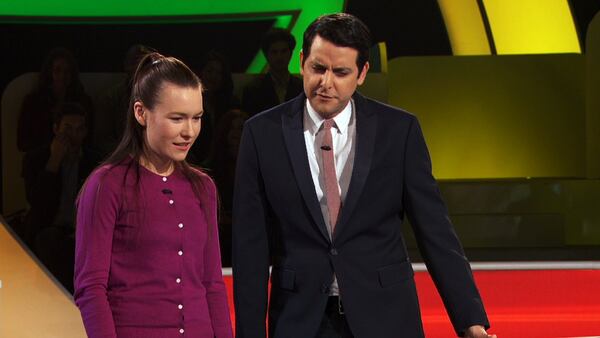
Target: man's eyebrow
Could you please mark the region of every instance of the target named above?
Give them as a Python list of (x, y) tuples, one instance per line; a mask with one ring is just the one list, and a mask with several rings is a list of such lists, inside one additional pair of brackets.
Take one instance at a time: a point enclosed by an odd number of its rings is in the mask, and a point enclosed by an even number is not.
[(333, 68), (334, 69), (332, 70), (336, 72), (341, 71), (347, 71), (351, 72), (353, 70), (349, 67), (337, 67)]
[[(352, 71), (351, 67), (348, 67), (343, 66), (339, 67), (334, 67), (332, 70), (336, 72), (352, 72)], [(324, 65), (324, 64), (317, 60), (312, 60), (311, 62), (311, 66), (313, 67), (317, 67), (328, 68), (328, 67)]]
[(321, 60), (315, 59), (310, 61), (311, 65), (316, 66), (320, 66), (325, 67), (322, 62), (319, 61)]

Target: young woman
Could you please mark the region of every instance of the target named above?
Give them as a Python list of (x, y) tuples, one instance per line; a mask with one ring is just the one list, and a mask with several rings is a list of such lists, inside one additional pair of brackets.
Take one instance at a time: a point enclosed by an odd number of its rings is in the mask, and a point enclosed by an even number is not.
[(80, 309), (88, 337), (151, 338), (190, 337), (207, 338), (232, 336), (226, 292), (221, 273), (216, 213), (216, 191), (214, 183), (202, 172), (189, 166), (184, 159), (200, 131), (203, 110), (201, 83), (197, 76), (179, 60), (152, 52), (142, 59), (134, 77), (127, 125), (120, 144), (106, 162), (92, 173), (82, 189), (78, 202), (75, 269), (75, 302)]

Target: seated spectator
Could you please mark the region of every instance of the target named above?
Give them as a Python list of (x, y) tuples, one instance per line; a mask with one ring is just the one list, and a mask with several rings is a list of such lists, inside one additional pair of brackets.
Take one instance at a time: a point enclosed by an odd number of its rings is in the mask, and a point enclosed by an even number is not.
[(72, 290), (74, 239), (74, 218), (75, 214), (74, 203), (79, 190), (88, 175), (98, 163), (98, 159), (94, 152), (82, 144), (87, 133), (86, 118), (86, 111), (79, 103), (65, 103), (57, 116), (53, 126), (54, 137), (51, 142), (26, 153), (24, 161), (23, 174), (26, 191), (26, 195), (30, 208), (25, 221), (26, 235), (24, 239), (47, 267), (68, 290)]
[(214, 134), (215, 127), (222, 116), (231, 109), (239, 107), (239, 100), (233, 96), (233, 80), (229, 65), (224, 56), (215, 50), (211, 50), (203, 57), (199, 74), (203, 85), (203, 105), (204, 113), (202, 119), (202, 131), (190, 151), (188, 159), (193, 164), (202, 166), (206, 166), (207, 162), (215, 135)]
[(123, 69), (125, 73), (125, 77), (101, 95), (96, 116), (97, 116), (94, 134), (94, 148), (102, 152), (103, 155), (107, 155), (112, 152), (122, 137), (125, 126), (126, 116), (129, 106), (129, 100), (131, 89), (132, 80), (139, 62), (144, 55), (156, 51), (152, 48), (139, 44), (135, 44), (128, 49), (125, 55), (123, 63)]
[[(36, 86), (33, 91), (26, 96), (23, 102), (18, 122), (17, 139), (17, 146), (20, 151), (25, 152), (50, 143), (53, 136), (53, 125), (54, 115), (61, 111), (64, 102), (76, 102), (83, 106), (88, 114), (93, 115), (91, 98), (85, 92), (80, 80), (76, 61), (74, 56), (69, 50), (62, 48), (56, 48), (50, 52), (43, 63)], [(88, 116), (88, 121), (93, 121)]]
[(215, 132), (215, 136), (210, 158), (207, 164), (212, 170), (211, 175), (215, 181), (220, 198), (219, 211), (219, 233), (221, 249), (222, 266), (231, 266), (231, 236), (233, 192), (236, 162), (242, 131), (243, 124), (247, 118), (247, 114), (239, 109), (233, 109), (223, 114), (216, 126)]
[(272, 29), (266, 33), (262, 40), (261, 48), (268, 62), (268, 72), (251, 82), (244, 88), (242, 98), (242, 109), (247, 112), (252, 116), (264, 110), (268, 109), (293, 98), (303, 91), (303, 85), (302, 80), (290, 74), (288, 67), (292, 54), (296, 44), (295, 38), (288, 31), (281, 29)]

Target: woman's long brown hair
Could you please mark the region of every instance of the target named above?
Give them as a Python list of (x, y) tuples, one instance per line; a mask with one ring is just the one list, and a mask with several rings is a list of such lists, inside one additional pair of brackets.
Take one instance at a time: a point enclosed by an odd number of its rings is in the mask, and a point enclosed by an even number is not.
[[(123, 188), (126, 184), (127, 177), (132, 170), (136, 180), (136, 187), (139, 193), (140, 161), (147, 151), (144, 134), (146, 128), (139, 124), (133, 115), (133, 107), (136, 102), (142, 102), (144, 106), (151, 110), (155, 107), (159, 99), (160, 92), (165, 83), (170, 83), (180, 87), (189, 88), (201, 88), (201, 81), (192, 70), (179, 60), (173, 57), (167, 57), (155, 52), (152, 52), (144, 56), (140, 61), (132, 80), (132, 88), (124, 133), (120, 142), (114, 151), (108, 157), (102, 165), (116, 166), (126, 164), (128, 167), (123, 178)], [(203, 184), (203, 176), (206, 180), (208, 176), (199, 168), (193, 167), (184, 160), (175, 164), (182, 172), (191, 184), (194, 192), (200, 203), (210, 230), (208, 202), (208, 187)]]

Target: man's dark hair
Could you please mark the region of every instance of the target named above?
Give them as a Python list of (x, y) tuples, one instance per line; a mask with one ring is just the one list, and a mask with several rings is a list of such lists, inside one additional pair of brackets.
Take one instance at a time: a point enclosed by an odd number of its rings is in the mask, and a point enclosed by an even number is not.
[(304, 33), (302, 51), (304, 56), (302, 60), (306, 60), (310, 54), (310, 49), (314, 40), (317, 35), (337, 46), (344, 47), (349, 47), (357, 50), (358, 54), (356, 62), (358, 67), (359, 74), (365, 64), (369, 59), (369, 50), (371, 46), (371, 35), (367, 26), (360, 20), (352, 15), (344, 13), (335, 13), (321, 16), (310, 24)]
[(261, 41), (261, 49), (265, 55), (266, 55), (271, 45), (277, 42), (281, 41), (286, 42), (288, 46), (291, 53), (293, 51), (296, 45), (296, 41), (293, 35), (288, 31), (284, 29), (278, 28), (273, 28), (266, 32)]

